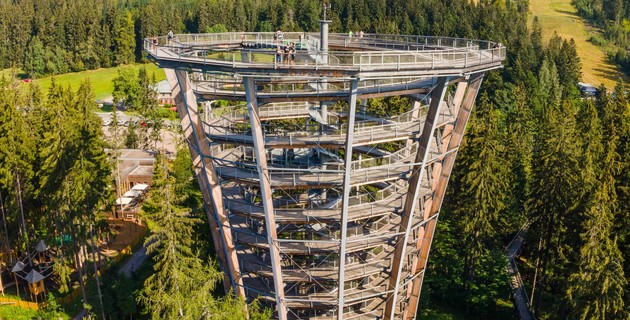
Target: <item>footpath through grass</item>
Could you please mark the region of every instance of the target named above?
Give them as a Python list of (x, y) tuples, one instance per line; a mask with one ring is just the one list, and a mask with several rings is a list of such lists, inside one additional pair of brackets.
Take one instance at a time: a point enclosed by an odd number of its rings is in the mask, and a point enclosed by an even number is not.
[[(157, 81), (165, 80), (165, 73), (155, 65), (151, 63), (139, 64), (92, 70), (58, 75), (31, 80), (38, 84), (44, 93), (47, 93), (53, 78), (55, 78), (56, 83), (66, 87), (70, 85), (75, 92), (83, 80), (90, 78), (93, 90), (97, 99), (102, 100), (110, 98), (113, 90), (113, 79), (118, 76), (118, 70), (125, 68), (132, 68), (136, 73), (140, 68), (145, 67), (150, 77), (154, 73)], [(0, 70), (0, 75), (10, 76), (12, 72), (10, 69)], [(20, 70), (18, 70), (18, 75), (23, 77)]]
[(602, 83), (612, 90), (618, 79), (622, 78), (626, 83), (630, 82), (630, 78), (623, 73), (620, 68), (610, 61), (602, 49), (589, 42), (590, 36), (588, 32), (589, 28), (582, 18), (578, 16), (577, 11), (571, 3), (571, 0), (530, 0), (530, 21), (532, 21), (534, 16), (538, 16), (540, 22), (543, 30), (543, 37), (546, 41), (553, 35), (554, 31), (560, 36), (565, 39), (573, 38), (576, 41), (577, 51), (582, 63), (582, 77), (583, 81), (598, 86)]

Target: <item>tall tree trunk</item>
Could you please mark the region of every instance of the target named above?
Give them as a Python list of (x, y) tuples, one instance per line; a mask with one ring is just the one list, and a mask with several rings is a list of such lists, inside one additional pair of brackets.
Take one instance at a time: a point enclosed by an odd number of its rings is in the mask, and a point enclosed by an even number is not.
[(79, 274), (79, 282), (83, 298), (84, 304), (88, 303), (87, 295), (86, 295), (84, 282), (83, 275), (83, 268), (80, 256), (79, 251), (77, 251), (75, 246), (74, 254), (75, 252), (75, 257), (77, 268), (77, 270)]
[(530, 297), (530, 306), (533, 306), (534, 301), (535, 291), (537, 283), (537, 279), (539, 268), (540, 259), (540, 255), (542, 244), (542, 236), (541, 238), (540, 236), (537, 250), (537, 254), (535, 266), (535, 272), (532, 284), (532, 289)]
[(12, 257), (10, 240), (8, 232), (4, 203), (2, 195), (0, 193), (0, 205), (2, 213), (3, 225), (5, 234), (5, 238), (7, 243), (7, 247), (9, 255), (9, 263), (12, 264), (13, 262)]
[(16, 174), (17, 191), (19, 207), (20, 209), (22, 223), (23, 237), (26, 243), (26, 249), (28, 258), (29, 266), (33, 267), (32, 266), (32, 262), (29, 245), (28, 234), (26, 229), (26, 225), (23, 206), (22, 200), (21, 189), (19, 174)]
[(96, 281), (97, 291), (98, 294), (101, 311), (102, 319), (104, 320), (106, 319), (103, 302), (102, 295), (100, 287), (100, 278), (98, 272), (97, 259), (97, 255), (94, 242), (93, 228), (91, 223), (90, 226), (90, 238), (92, 250), (93, 259), (94, 273)]

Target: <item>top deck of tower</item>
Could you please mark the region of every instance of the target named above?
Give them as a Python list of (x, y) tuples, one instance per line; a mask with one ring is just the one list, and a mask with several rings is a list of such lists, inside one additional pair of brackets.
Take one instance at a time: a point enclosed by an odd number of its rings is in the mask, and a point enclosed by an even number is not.
[[(488, 41), (444, 37), (401, 35), (368, 34), (351, 36), (347, 34), (329, 34), (326, 48), (322, 50), (320, 33), (284, 32), (280, 38), (276, 32), (232, 32), (230, 33), (186, 34), (148, 38), (144, 42), (144, 49), (151, 60), (166, 68), (185, 68), (192, 71), (209, 72), (218, 72), (248, 76), (294, 77), (373, 78), (460, 76), (500, 68), (506, 56), (506, 48), (499, 43)], [(295, 53), (286, 55), (283, 48), (292, 44), (295, 48)], [(278, 47), (282, 53), (278, 54)]]

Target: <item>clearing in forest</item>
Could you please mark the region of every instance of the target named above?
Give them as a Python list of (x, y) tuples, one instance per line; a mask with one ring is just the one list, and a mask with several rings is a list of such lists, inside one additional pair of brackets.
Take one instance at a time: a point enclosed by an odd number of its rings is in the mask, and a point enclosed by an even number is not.
[(623, 78), (625, 83), (629, 83), (630, 78), (624, 74), (618, 66), (611, 62), (603, 51), (592, 43), (588, 41), (590, 37), (585, 21), (579, 16), (575, 7), (571, 4), (571, 0), (530, 0), (530, 22), (536, 15), (541, 23), (543, 34), (543, 39), (547, 40), (553, 35), (554, 31), (560, 36), (565, 39), (573, 38), (576, 42), (577, 52), (581, 60), (582, 66), (582, 81), (598, 86), (603, 82), (610, 90), (614, 87), (619, 78)]
[[(56, 83), (65, 87), (69, 85), (73, 90), (77, 90), (81, 82), (90, 77), (91, 84), (96, 99), (101, 100), (110, 99), (113, 91), (113, 79), (118, 76), (118, 71), (123, 68), (131, 68), (137, 73), (140, 68), (145, 66), (150, 78), (154, 72), (157, 81), (165, 80), (165, 73), (154, 64), (149, 63), (145, 64), (138, 64), (91, 70), (63, 74), (31, 80), (38, 84), (45, 96), (47, 93), (54, 76)], [(11, 69), (0, 70), (0, 75), (10, 76), (12, 73)], [(18, 77), (24, 78), (27, 76), (17, 69)]]

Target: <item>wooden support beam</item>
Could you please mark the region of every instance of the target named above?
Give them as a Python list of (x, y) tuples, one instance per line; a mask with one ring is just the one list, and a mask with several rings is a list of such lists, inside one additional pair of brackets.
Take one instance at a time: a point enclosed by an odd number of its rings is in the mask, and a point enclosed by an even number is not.
[(438, 83), (432, 92), (431, 99), (428, 112), (420, 138), (414, 163), (421, 163), (413, 167), (412, 174), (409, 181), (408, 191), (405, 200), (400, 228), (399, 232), (405, 232), (401, 236), (397, 237), (388, 290), (394, 290), (388, 297), (385, 313), (385, 317), (391, 320), (395, 319), (396, 303), (402, 280), (402, 271), (406, 254), (406, 250), (414, 214), (415, 214), (419, 196), (424, 169), (429, 158), (429, 154), (430, 146), (438, 120), (439, 111), (447, 89), (448, 78), (443, 77), (438, 79)]
[(196, 98), (192, 90), (189, 78), (185, 70), (164, 69), (175, 99), (185, 139), (189, 147), (195, 173), (201, 189), (215, 248), (224, 271), (224, 288), (226, 292), (233, 290), (235, 294), (245, 297), (242, 279), (230, 226), (223, 200), (219, 179), (211, 159), (207, 157), (211, 152), (204, 133), (201, 120), (197, 114), (197, 107)]
[[(445, 127), (445, 131), (451, 133), (443, 135), (448, 142), (444, 144), (445, 148), (442, 152), (448, 152), (443, 161), (436, 165), (432, 181), (433, 196), (425, 203), (426, 209), (424, 215), (425, 220), (434, 215), (439, 213), (443, 200), (448, 182), (451, 174), (458, 149), (460, 145), (478, 92), (483, 79), (483, 73), (472, 75), (468, 82), (459, 82), (457, 90), (454, 99), (454, 106), (458, 112), (458, 114), (456, 122)], [(433, 219), (431, 223), (426, 224), (421, 228), (417, 245), (418, 250), (418, 254), (413, 272), (420, 275), (414, 279), (409, 297), (409, 302), (402, 319), (415, 319), (422, 284), (425, 273), (422, 271), (425, 270), (436, 227), (437, 219)], [(448, 151), (455, 150), (453, 153)]]

